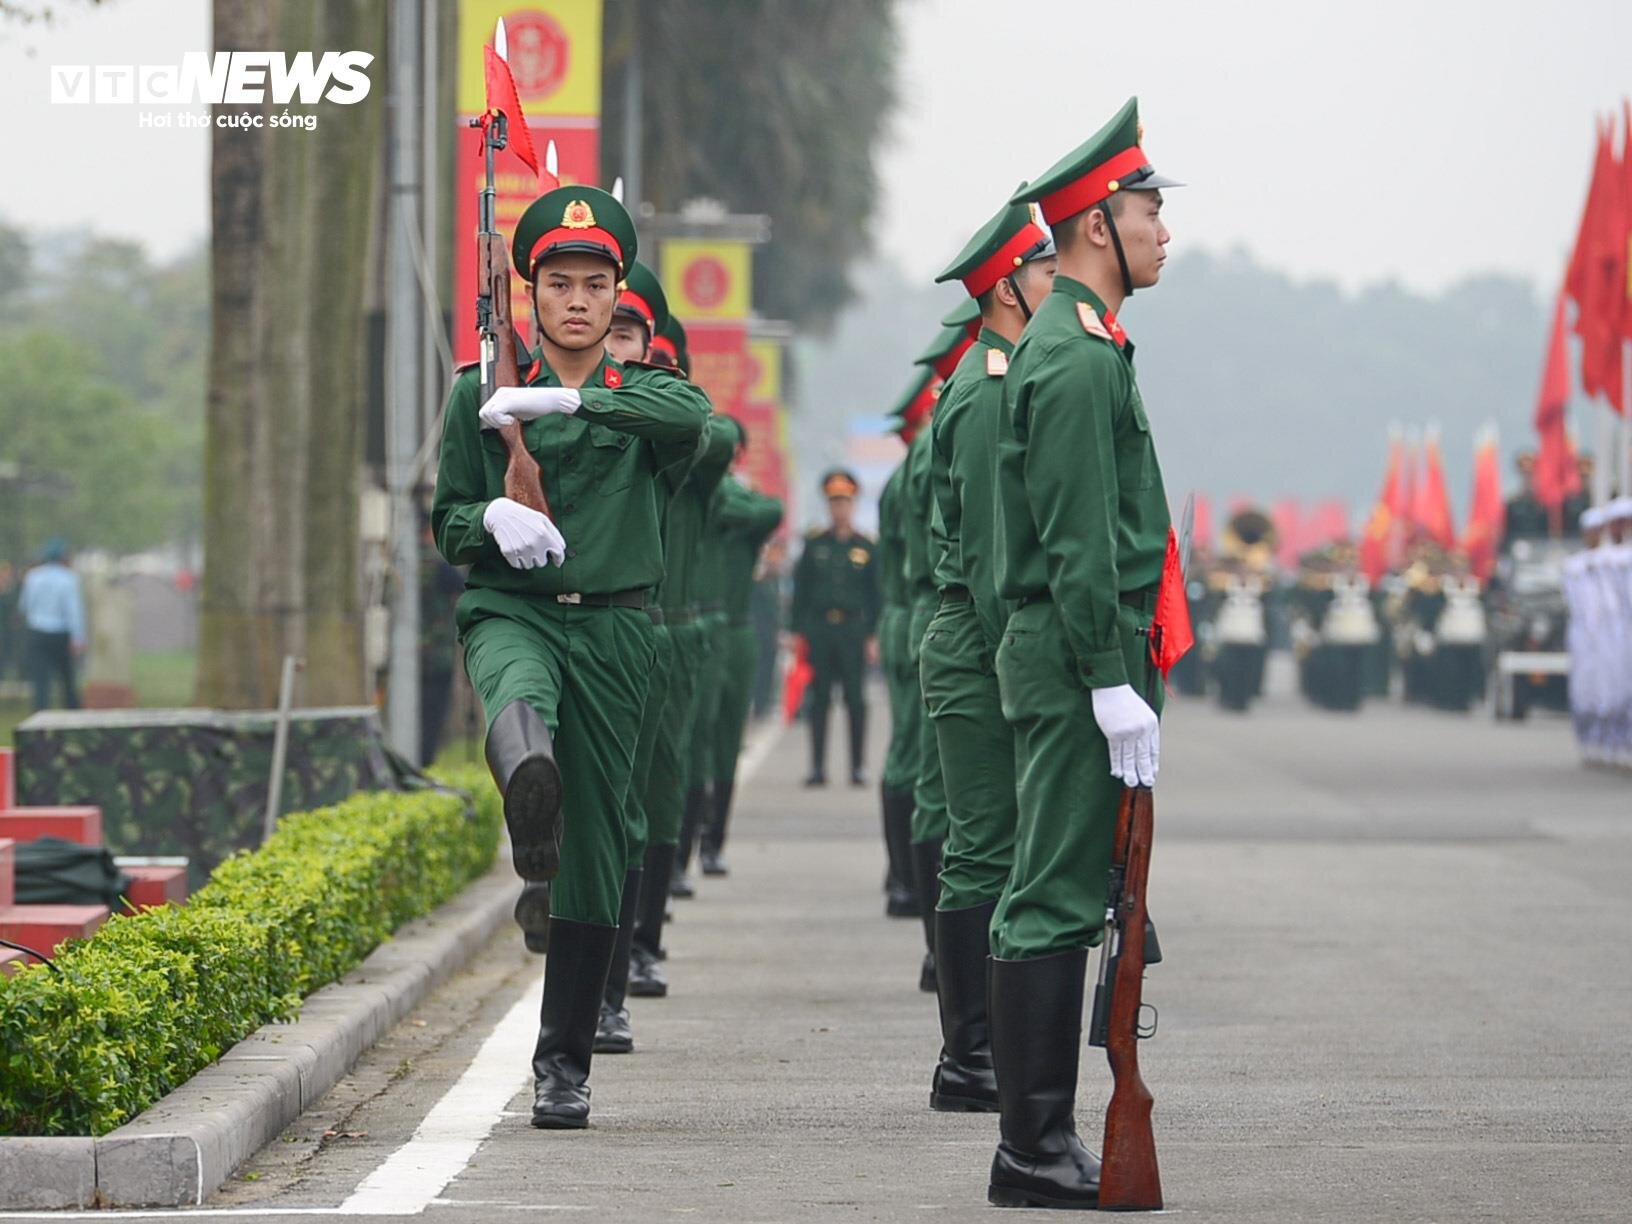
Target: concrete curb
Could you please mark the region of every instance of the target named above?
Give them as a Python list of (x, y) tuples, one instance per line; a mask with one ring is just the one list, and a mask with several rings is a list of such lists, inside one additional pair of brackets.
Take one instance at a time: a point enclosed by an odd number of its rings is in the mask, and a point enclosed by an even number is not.
[(508, 919), (520, 885), (503, 857), (494, 870), (430, 914), (406, 924), (343, 979), (308, 997), (297, 1022), (264, 1026), (129, 1123), (101, 1137), (0, 1137), (0, 1207), (11, 1209), (198, 1206), (247, 1159), (274, 1138), (345, 1075), (362, 1052), (398, 1023)]

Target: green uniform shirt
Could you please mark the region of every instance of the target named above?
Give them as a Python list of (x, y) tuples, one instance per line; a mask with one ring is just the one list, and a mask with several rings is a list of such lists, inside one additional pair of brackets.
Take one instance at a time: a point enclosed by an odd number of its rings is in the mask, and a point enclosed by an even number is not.
[(722, 603), (730, 624), (747, 624), (753, 589), (753, 575), (762, 545), (781, 523), (784, 510), (780, 501), (745, 487), (735, 477), (727, 474), (715, 491), (708, 529), (720, 553), (722, 576)]
[(664, 537), (665, 578), (658, 589), (658, 604), (667, 613), (681, 613), (697, 602), (696, 583), (700, 547), (708, 506), (714, 490), (728, 468), (735, 447), (735, 433), (722, 418), (710, 417), (699, 447), (678, 491), (669, 504)]
[(882, 605), (905, 608), (909, 601), (904, 571), (905, 559), (905, 544), (900, 503), (905, 467), (904, 461), (892, 473), (884, 485), (878, 504), (879, 536), (875, 552), (875, 563), (879, 569)]
[(868, 636), (874, 633), (880, 608), (880, 591), (872, 541), (858, 532), (852, 532), (847, 539), (840, 541), (831, 529), (810, 534), (795, 570), (791, 620), (794, 632), (806, 635), (834, 624), (859, 629)]
[(1001, 373), (988, 373), (988, 352), (995, 350), (1006, 360), (1013, 352), (1013, 344), (989, 328), (983, 328), (943, 389), (932, 423), (930, 482), (935, 503), (932, 521), (933, 577), (937, 589), (960, 585), (968, 588), (989, 646), (995, 650), (1010, 608), (998, 597), (994, 566), (994, 477), (997, 431), (1004, 381)]
[(904, 471), (899, 501), (899, 509), (904, 546), (904, 571), (909, 604), (933, 595), (933, 565), (930, 524), (933, 499), (930, 481), (930, 466), (932, 430), (927, 423), (913, 439), (903, 465)]
[[(1001, 597), (1018, 600), (1048, 594), (1054, 600), (1083, 685), (1097, 689), (1130, 683), (1117, 627), (1117, 594), (1150, 588), (1159, 583), (1170, 520), (1156, 453), (1133, 371), (1131, 341), (1118, 348), (1104, 324), (1105, 305), (1083, 283), (1059, 275), (1014, 352), (1005, 383), (998, 428), (995, 517), (997, 585)], [(1085, 321), (1078, 304), (1092, 312)]]
[[(431, 520), (438, 548), (451, 565), (470, 565), (466, 586), (546, 597), (561, 593), (605, 594), (657, 586), (664, 571), (659, 515), (659, 474), (677, 483), (710, 414), (707, 398), (693, 385), (664, 371), (632, 366), (626, 371), (608, 357), (579, 391), (583, 402), (574, 414), (551, 414), (523, 423), (523, 438), (538, 461), (553, 520), (567, 542), (566, 563), (530, 569), (511, 567), (482, 523), (489, 502), (503, 495), (507, 455), (499, 432), (479, 427), (480, 373), (473, 367), (456, 377), (447, 406)], [(540, 359), (528, 386), (561, 386), (558, 376)], [(606, 385), (608, 370), (615, 372), (615, 389)]]

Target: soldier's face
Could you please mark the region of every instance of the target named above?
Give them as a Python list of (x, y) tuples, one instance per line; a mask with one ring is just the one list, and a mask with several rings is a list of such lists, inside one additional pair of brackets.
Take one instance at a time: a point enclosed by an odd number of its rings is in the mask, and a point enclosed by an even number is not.
[(644, 323), (623, 315), (614, 315), (606, 343), (607, 350), (614, 359), (621, 362), (645, 360), (649, 347), (648, 332)]
[(1117, 230), (1121, 239), (1130, 277), (1135, 289), (1147, 288), (1157, 284), (1166, 258), (1165, 248), (1171, 237), (1160, 217), (1163, 200), (1160, 191), (1134, 191), (1127, 194), (1116, 219)]
[(1015, 278), (1031, 310), (1035, 311), (1052, 288), (1058, 265), (1057, 256), (1029, 261), (1017, 272)]
[(852, 522), (854, 506), (854, 499), (847, 496), (828, 497), (828, 505), (831, 519), (835, 527), (848, 528)]
[(538, 266), (534, 287), (534, 298), (540, 326), (545, 337), (560, 348), (576, 351), (600, 345), (606, 339), (617, 295), (615, 269), (608, 261), (588, 254), (574, 252), (551, 256)]

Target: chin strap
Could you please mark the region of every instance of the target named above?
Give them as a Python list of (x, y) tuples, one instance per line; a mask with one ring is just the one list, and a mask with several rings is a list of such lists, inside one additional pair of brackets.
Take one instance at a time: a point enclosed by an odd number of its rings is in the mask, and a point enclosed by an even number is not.
[(1125, 295), (1132, 296), (1134, 288), (1121, 240), (1112, 214), (1111, 203), (1108, 198), (1097, 205), (1105, 220), (1119, 264)]
[(1026, 323), (1030, 322), (1033, 316), (1032, 310), (1018, 284), (1016, 277), (1012, 273), (1005, 277), (1016, 297), (1020, 309)]

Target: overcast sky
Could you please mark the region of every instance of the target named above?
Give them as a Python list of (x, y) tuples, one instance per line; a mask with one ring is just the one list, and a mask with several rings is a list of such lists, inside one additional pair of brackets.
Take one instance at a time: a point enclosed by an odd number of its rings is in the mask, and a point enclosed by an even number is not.
[[(903, 0), (902, 109), (880, 168), (885, 193), (875, 229), (880, 245), (914, 275), (931, 276), (1022, 177), (1034, 177), (1098, 126), (1130, 93), (1140, 95), (1148, 150), (1158, 168), (1193, 185), (1172, 195), (1168, 213), (1176, 249), (1245, 247), (1268, 264), (1302, 276), (1331, 276), (1350, 286), (1390, 277), (1429, 290), (1471, 273), (1497, 269), (1529, 276), (1544, 291), (1556, 283), (1573, 234), (1592, 153), (1592, 117), (1632, 91), (1632, 4), (1621, 0), (1569, 0), (1546, 7), (1518, 0), (1377, 0), (1342, 4), (1289, 0), (1088, 3), (1084, 0)], [(203, 238), (207, 212), (207, 143), (199, 132), (137, 130), (131, 110), (49, 105), (46, 69), (52, 63), (165, 63), (209, 44), (205, 0), (110, 0), (99, 11), (61, 2), (53, 30), (0, 24), (0, 216), (32, 228), (74, 225), (142, 238), (163, 255)]]

